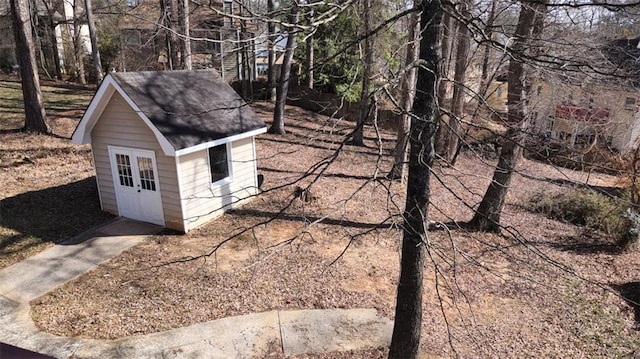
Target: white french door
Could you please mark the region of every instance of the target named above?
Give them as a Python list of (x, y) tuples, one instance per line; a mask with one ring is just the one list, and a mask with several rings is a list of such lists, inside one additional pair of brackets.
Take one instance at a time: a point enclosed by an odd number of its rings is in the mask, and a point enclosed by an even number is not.
[(154, 151), (109, 146), (109, 154), (119, 215), (124, 217), (164, 226), (164, 217), (155, 156)]

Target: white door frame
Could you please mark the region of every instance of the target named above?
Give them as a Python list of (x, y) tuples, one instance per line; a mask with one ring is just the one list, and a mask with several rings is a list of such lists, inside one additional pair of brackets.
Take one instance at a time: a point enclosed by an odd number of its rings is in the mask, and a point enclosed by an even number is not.
[(164, 214), (160, 189), (157, 163), (154, 152), (147, 150), (114, 146), (108, 146), (109, 157), (118, 212), (120, 216), (164, 226)]

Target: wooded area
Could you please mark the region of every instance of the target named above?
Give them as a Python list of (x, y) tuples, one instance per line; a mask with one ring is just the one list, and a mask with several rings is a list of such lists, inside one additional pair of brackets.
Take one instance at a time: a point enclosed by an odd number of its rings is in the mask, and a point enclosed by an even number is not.
[[(516, 244), (528, 247), (530, 239), (519, 236), (517, 228), (503, 225), (501, 215), (510, 195), (508, 189), (524, 158), (574, 170), (615, 175), (620, 180), (616, 195), (597, 193), (614, 206), (605, 217), (617, 224), (594, 227), (622, 252), (639, 250), (638, 156), (640, 147), (640, 67), (640, 3), (624, 1), (609, 2), (532, 0), (515, 2), (495, 0), (461, 1), (382, 2), (377, 0), (313, 1), (225, 1), (206, 4), (189, 1), (83, 1), (70, 9), (61, 2), (45, 0), (10, 0), (3, 17), (12, 24), (11, 46), (0, 47), (0, 66), (21, 76), (25, 114), (24, 131), (50, 134), (38, 78), (97, 83), (110, 71), (214, 69), (247, 100), (275, 102), (269, 133), (291, 141), (285, 121), (288, 101), (301, 94), (316, 92), (336, 96), (340, 106), (330, 105), (324, 112), (340, 113), (341, 107), (353, 109), (348, 133), (335, 150), (335, 155), (310, 161), (307, 172), (289, 185), (304, 185), (304, 191), (314, 192), (318, 180), (344, 148), (374, 148), (394, 159), (391, 168), (377, 167), (370, 180), (406, 185), (405, 202), (401, 209), (402, 247), (394, 330), (388, 358), (416, 358), (420, 356), (424, 270), (432, 260), (429, 230), (494, 232), (511, 238)], [(450, 218), (450, 222), (436, 224), (429, 218), (432, 181), (443, 182), (434, 172), (435, 167), (459, 169), (458, 156), (463, 152), (495, 166), (490, 184), (468, 200), (461, 193), (470, 188), (445, 186), (461, 207), (473, 209), (473, 218)], [(600, 211), (597, 205), (570, 219), (568, 213), (581, 212), (567, 205), (565, 212), (557, 196), (548, 194), (532, 205), (539, 213), (588, 226), (587, 215)], [(393, 154), (384, 153), (380, 128), (391, 128), (397, 132)], [(376, 137), (365, 137), (365, 129), (375, 129)], [(588, 199), (575, 197), (576, 207)]]

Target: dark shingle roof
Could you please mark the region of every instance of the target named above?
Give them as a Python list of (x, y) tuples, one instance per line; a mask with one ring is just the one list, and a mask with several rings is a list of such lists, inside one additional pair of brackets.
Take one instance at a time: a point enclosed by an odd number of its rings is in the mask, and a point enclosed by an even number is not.
[(196, 145), (265, 127), (264, 123), (235, 91), (213, 71), (207, 70), (195, 71), (127, 72), (110, 74), (115, 81), (177, 151)]

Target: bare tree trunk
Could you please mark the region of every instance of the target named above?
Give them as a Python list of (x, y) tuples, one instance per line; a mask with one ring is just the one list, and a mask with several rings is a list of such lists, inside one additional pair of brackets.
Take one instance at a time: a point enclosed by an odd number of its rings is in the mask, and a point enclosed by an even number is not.
[(421, 332), (422, 312), (423, 271), (426, 249), (428, 214), (428, 206), (430, 194), (430, 172), (434, 157), (434, 142), (438, 121), (438, 112), (436, 96), (436, 86), (439, 75), (439, 55), (440, 28), (443, 11), (441, 2), (433, 0), (424, 0), (422, 4), (421, 26), (422, 38), (420, 44), (420, 57), (425, 63), (418, 71), (416, 98), (413, 107), (410, 142), (409, 172), (408, 177), (406, 203), (404, 214), (401, 271), (398, 285), (394, 325), (389, 354), (389, 359), (414, 359), (419, 357), (419, 348)]
[(63, 80), (63, 74), (62, 72), (60, 56), (58, 48), (58, 43), (56, 35), (54, 29), (55, 29), (55, 25), (52, 19), (50, 21), (52, 26), (51, 37), (52, 48), (53, 58), (55, 63), (54, 65), (56, 77), (59, 80)]
[(522, 57), (528, 46), (534, 41), (534, 37), (543, 29), (541, 25), (546, 13), (546, 3), (522, 3), (517, 27), (512, 46), (510, 50), (512, 55), (509, 65), (508, 81), (507, 120), (509, 127), (504, 137), (503, 143), (498, 162), (491, 182), (473, 218), (469, 223), (469, 227), (476, 230), (498, 232), (500, 231), (500, 217), (514, 170), (526, 137), (526, 131), (529, 126), (529, 119), (526, 106), (526, 73)]
[(486, 25), (485, 30), (486, 35), (489, 42), (484, 48), (483, 56), (483, 60), (481, 70), (481, 79), (478, 96), (483, 100), (486, 94), (489, 84), (489, 60), (491, 56), (491, 42), (493, 39), (493, 23), (494, 25), (496, 6), (497, 0), (492, 0), (491, 6)]
[[(267, 84), (267, 89), (269, 100), (272, 102), (276, 100), (276, 90), (275, 67), (275, 36), (276, 38), (275, 29), (275, 24), (271, 18), (267, 25), (268, 31), (268, 53)], [(267, 10), (269, 14), (273, 14), (275, 10), (274, 0), (267, 0)]]
[[(306, 39), (306, 86), (313, 90), (314, 84), (314, 41), (313, 28), (310, 33)], [(308, 15), (308, 22), (311, 27), (313, 25), (314, 17), (314, 9), (310, 7)]]
[(98, 84), (103, 80), (103, 74), (101, 60), (97, 42), (95, 23), (93, 15), (91, 0), (85, 0), (85, 8), (87, 19), (92, 49), (92, 55), (94, 70)]
[(84, 55), (83, 40), (81, 34), (81, 10), (79, 4), (74, 2), (73, 7), (73, 21), (74, 33), (73, 37), (74, 47), (75, 52), (74, 53), (76, 69), (78, 80), (81, 84), (86, 84), (86, 77), (84, 65)]
[[(451, 109), (452, 116), (449, 118), (447, 149), (446, 159), (452, 166), (455, 165), (455, 160), (461, 136), (461, 124), (464, 113), (465, 86), (466, 72), (468, 65), (470, 46), (470, 35), (469, 30), (464, 22), (458, 20), (457, 25), (457, 48), (456, 53), (453, 94)], [(459, 3), (459, 10), (460, 16), (464, 19), (470, 18), (470, 4), (468, 0), (464, 0)]]
[(56, 76), (59, 81), (63, 79), (61, 66), (60, 63), (60, 54), (59, 54), (57, 38), (55, 32), (56, 23), (54, 21), (54, 17), (55, 11), (53, 10), (48, 2), (44, 1), (43, 3), (46, 8), (48, 14), (47, 19), (49, 30), (49, 35), (52, 46), (52, 51)]
[(179, 49), (180, 47), (176, 31), (178, 27), (175, 13), (177, 10), (176, 8), (177, 0), (161, 0), (160, 3), (161, 9), (162, 23), (165, 27), (166, 36), (167, 58), (169, 62), (169, 70), (180, 69)]
[(419, 52), (419, 32), (417, 28), (420, 20), (417, 12), (410, 20), (407, 49), (405, 61), (405, 68), (409, 68), (404, 78), (402, 96), (402, 115), (397, 130), (397, 141), (394, 150), (394, 160), (392, 168), (387, 176), (391, 179), (399, 179), (404, 182), (406, 175), (406, 164), (408, 160), (408, 143), (411, 119), (410, 114), (414, 101), (416, 89), (416, 69)]
[(189, 0), (182, 0), (180, 3), (180, 21), (183, 35), (182, 44), (182, 62), (184, 69), (188, 70), (192, 70), (191, 49), (190, 27), (189, 8)]
[[(442, 56), (442, 61), (440, 65), (441, 77), (437, 86), (437, 94), (438, 106), (443, 110), (446, 106), (446, 96), (449, 83), (448, 78), (453, 46), (451, 40), (453, 34), (451, 30), (452, 26), (452, 19), (450, 15), (445, 12), (442, 21), (442, 42), (441, 46)], [(440, 111), (440, 124), (436, 138), (435, 148), (437, 154), (444, 156), (446, 151), (447, 129), (442, 111)]]
[(274, 113), (274, 119), (272, 125), (267, 132), (277, 134), (286, 134), (284, 123), (284, 118), (285, 108), (291, 72), (291, 68), (296, 42), (297, 29), (294, 27), (297, 25), (299, 17), (299, 8), (297, 0), (294, 0), (291, 5), (291, 9), (289, 17), (290, 23), (294, 26), (288, 32), (287, 42), (285, 50), (285, 54), (283, 62), (281, 66), (281, 71), (277, 89), (276, 102)]
[(36, 55), (31, 26), (31, 14), (27, 0), (10, 0), (15, 41), (16, 43), (16, 55), (20, 67), (21, 81), (25, 113), (25, 124), (23, 129), (26, 131), (49, 134), (52, 131), (47, 122), (39, 80), (36, 59)]
[(370, 0), (363, 0), (364, 34), (367, 37), (364, 39), (363, 54), (363, 70), (362, 87), (360, 96), (358, 120), (351, 139), (350, 144), (357, 146), (365, 146), (364, 141), (364, 136), (363, 132), (365, 123), (369, 116), (371, 108), (369, 94), (372, 73), (373, 59), (373, 38), (370, 33), (371, 29), (371, 17)]
[(251, 38), (247, 35), (247, 25), (245, 20), (240, 20), (241, 32), (241, 41), (239, 45), (241, 48), (243, 72), (243, 80), (245, 80), (244, 84), (248, 86), (247, 91), (247, 95), (251, 88), (252, 74), (252, 68), (250, 58), (251, 54), (250, 49)]

